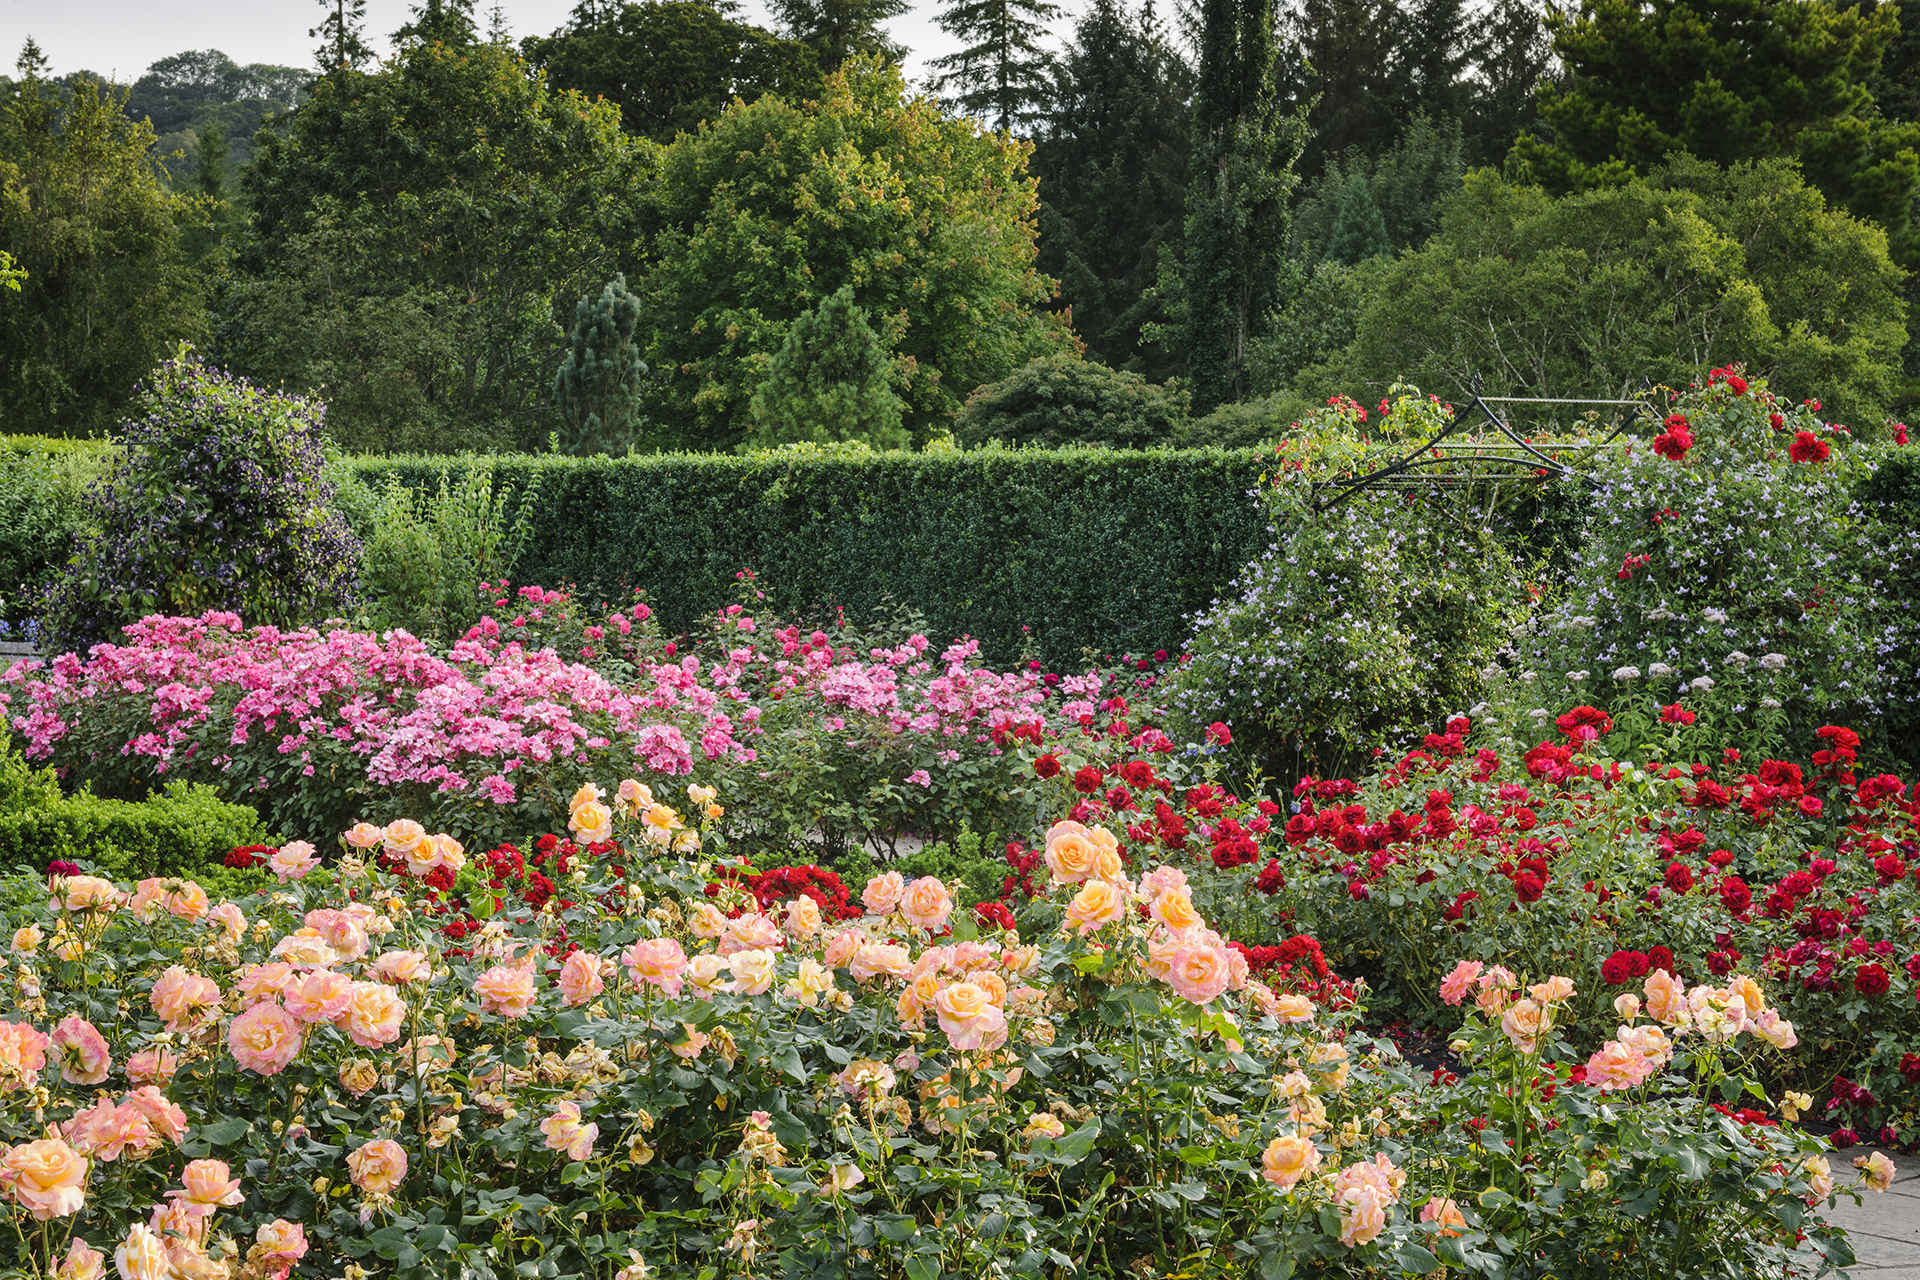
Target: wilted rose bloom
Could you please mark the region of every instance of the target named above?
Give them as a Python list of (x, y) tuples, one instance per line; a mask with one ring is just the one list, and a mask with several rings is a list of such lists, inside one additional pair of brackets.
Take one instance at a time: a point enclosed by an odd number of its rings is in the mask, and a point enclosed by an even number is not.
[(764, 993), (771, 987), (777, 971), (777, 953), (771, 950), (756, 949), (737, 952), (728, 958), (729, 967), (735, 978), (730, 987), (736, 994), (757, 995)]
[(1833, 1194), (1834, 1186), (1829, 1162), (1823, 1157), (1815, 1155), (1807, 1158), (1803, 1164), (1803, 1169), (1810, 1182), (1810, 1202), (1825, 1200)]
[(896, 1075), (892, 1068), (886, 1064), (872, 1059), (856, 1058), (835, 1078), (843, 1090), (856, 1098), (865, 1098), (871, 1095), (883, 1096), (895, 1087)]
[(913, 924), (931, 933), (943, 928), (952, 911), (952, 900), (946, 885), (935, 877), (928, 876), (917, 879), (908, 885), (899, 906), (900, 913)]
[(1754, 1019), (1749, 1029), (1754, 1031), (1776, 1049), (1785, 1050), (1793, 1048), (1798, 1044), (1797, 1033), (1792, 1023), (1779, 1017), (1777, 1010), (1763, 1009), (1758, 1017)]
[(1269, 1142), (1262, 1155), (1262, 1178), (1283, 1191), (1290, 1191), (1300, 1180), (1313, 1172), (1321, 1163), (1321, 1155), (1313, 1143), (1305, 1137), (1294, 1135), (1276, 1137)]
[(599, 1132), (597, 1124), (583, 1122), (578, 1104), (570, 1100), (563, 1100), (557, 1104), (555, 1111), (541, 1121), (539, 1128), (545, 1136), (546, 1149), (566, 1152), (570, 1161), (579, 1162), (589, 1159)]
[(1130, 904), (1129, 896), (1123, 889), (1109, 882), (1097, 880), (1087, 880), (1069, 904), (1065, 916), (1065, 925), (1084, 937), (1125, 916)]
[(486, 971), (474, 983), (474, 991), (480, 997), (484, 1011), (515, 1019), (525, 1017), (537, 999), (536, 981), (530, 972), (510, 965), (498, 965)]
[(650, 789), (635, 779), (630, 778), (622, 781), (617, 788), (616, 797), (618, 807), (630, 817), (636, 817), (642, 811), (652, 806), (655, 802)]
[(236, 903), (225, 901), (214, 907), (207, 917), (208, 925), (220, 928), (228, 941), (237, 945), (244, 937), (247, 923), (244, 914)]
[(347, 1160), (351, 1181), (364, 1192), (375, 1194), (389, 1194), (399, 1186), (407, 1171), (408, 1158), (403, 1148), (392, 1139), (375, 1139), (363, 1145), (348, 1155)]
[(1896, 1171), (1894, 1164), (1883, 1152), (1874, 1151), (1870, 1155), (1854, 1158), (1853, 1165), (1862, 1171), (1863, 1180), (1870, 1190), (1880, 1193), (1886, 1192), (1891, 1187)]
[(136, 1084), (147, 1084), (163, 1086), (170, 1082), (180, 1066), (179, 1059), (168, 1049), (162, 1046), (139, 1051), (129, 1059), (125, 1069), (129, 1080)]
[(134, 1224), (127, 1237), (115, 1252), (116, 1267), (122, 1280), (169, 1280), (174, 1271), (163, 1239), (145, 1224)]
[(561, 966), (558, 981), (564, 1003), (570, 1007), (577, 1007), (588, 1003), (604, 990), (604, 981), (601, 976), (598, 957), (584, 950), (578, 950), (569, 954)]
[(273, 1075), (283, 1070), (299, 1053), (304, 1041), (300, 1023), (277, 1003), (263, 1002), (252, 1006), (233, 1019), (228, 1028), (228, 1048), (240, 1066), (263, 1075)]
[(640, 939), (629, 946), (621, 957), (635, 986), (651, 985), (659, 988), (666, 996), (673, 997), (680, 993), (689, 961), (679, 943), (671, 938)]
[(54, 1280), (105, 1280), (105, 1255), (80, 1237), (76, 1236), (70, 1240), (66, 1254), (55, 1273)]
[(865, 1176), (858, 1166), (850, 1163), (837, 1163), (830, 1166), (828, 1175), (819, 1185), (819, 1190), (822, 1195), (832, 1196), (852, 1189), (865, 1180)]
[(0, 1187), (35, 1220), (43, 1222), (77, 1213), (84, 1205), (88, 1160), (59, 1138), (47, 1138), (11, 1147), (0, 1158)]
[(969, 1051), (996, 1047), (1005, 1040), (1006, 1026), (1004, 1012), (992, 1003), (985, 990), (971, 981), (948, 984), (933, 997), (932, 1005), (942, 1031), (956, 1049)]
[(249, 1254), (250, 1259), (262, 1263), (270, 1272), (282, 1276), (309, 1251), (303, 1225), (289, 1222), (284, 1219), (277, 1219), (259, 1227), (256, 1233), (256, 1244)]
[(1036, 1112), (1028, 1119), (1021, 1132), (1022, 1136), (1030, 1140), (1038, 1138), (1056, 1139), (1064, 1135), (1066, 1131), (1064, 1123), (1055, 1115), (1045, 1112)]
[(91, 1022), (75, 1014), (64, 1018), (55, 1028), (51, 1037), (51, 1045), (63, 1079), (69, 1083), (92, 1085), (104, 1081), (112, 1065), (111, 1053), (104, 1038)]
[(366, 1058), (354, 1058), (340, 1067), (338, 1078), (341, 1087), (357, 1097), (369, 1091), (378, 1080), (379, 1072), (374, 1062)]

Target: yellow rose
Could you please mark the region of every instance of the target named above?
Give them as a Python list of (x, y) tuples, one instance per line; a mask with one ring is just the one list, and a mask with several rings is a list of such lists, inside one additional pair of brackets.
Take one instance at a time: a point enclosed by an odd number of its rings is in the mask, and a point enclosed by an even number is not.
[(1263, 1178), (1283, 1191), (1290, 1190), (1302, 1179), (1321, 1164), (1320, 1154), (1314, 1144), (1304, 1137), (1289, 1135), (1274, 1138), (1262, 1154)]

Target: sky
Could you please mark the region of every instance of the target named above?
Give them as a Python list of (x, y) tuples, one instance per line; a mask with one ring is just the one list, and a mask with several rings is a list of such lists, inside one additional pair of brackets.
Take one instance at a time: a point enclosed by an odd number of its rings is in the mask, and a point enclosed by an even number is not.
[[(29, 34), (41, 45), (55, 75), (85, 69), (129, 83), (159, 58), (191, 49), (217, 48), (237, 62), (309, 67), (317, 41), (307, 34), (325, 16), (317, 0), (0, 0), (0, 70), (11, 74), (13, 61)], [(927, 60), (952, 50), (956, 45), (933, 22), (944, 0), (920, 0), (912, 10), (888, 25), (891, 36), (910, 50), (905, 67), (910, 82), (921, 83)], [(577, 0), (500, 0), (513, 39), (549, 32), (561, 26)], [(409, 0), (368, 0), (368, 32), (376, 37), (369, 41), (380, 53), (388, 52), (387, 35), (408, 20)], [(741, 0), (741, 17), (756, 24), (770, 25), (763, 0)], [(476, 7), (484, 22), (493, 0), (480, 0)]]

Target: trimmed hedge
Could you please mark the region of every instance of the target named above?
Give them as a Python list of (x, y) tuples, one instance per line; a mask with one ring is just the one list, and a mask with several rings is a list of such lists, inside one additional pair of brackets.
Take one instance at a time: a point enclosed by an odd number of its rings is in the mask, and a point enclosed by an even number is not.
[[(735, 598), (737, 571), (751, 568), (777, 611), (826, 621), (836, 605), (861, 622), (890, 600), (924, 613), (929, 637), (975, 636), (988, 660), (1003, 664), (1019, 657), (1025, 644), (1052, 666), (1071, 665), (1087, 649), (1100, 654), (1178, 649), (1190, 630), (1186, 618), (1209, 604), (1268, 538), (1263, 516), (1249, 496), (1272, 456), (1267, 450), (1070, 448), (844, 455), (803, 451), (761, 456), (673, 455), (623, 458), (499, 457), (494, 474), (522, 491), (536, 469), (541, 475), (533, 536), (515, 571), (516, 581), (588, 585), (609, 595), (641, 587), (669, 631), (685, 631)], [(395, 474), (411, 488), (435, 485), (442, 468), (468, 465), (456, 458), (360, 458), (353, 469), (369, 485)]]

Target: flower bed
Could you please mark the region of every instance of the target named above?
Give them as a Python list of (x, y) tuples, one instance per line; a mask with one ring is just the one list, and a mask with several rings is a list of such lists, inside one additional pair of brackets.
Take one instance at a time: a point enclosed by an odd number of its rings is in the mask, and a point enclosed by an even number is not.
[[(1823, 1144), (1759, 1111), (1734, 1110), (1778, 1020), (1747, 976), (1608, 1013), (1618, 1038), (1576, 1070), (1584, 994), (1565, 976), (1529, 981), (1494, 966), (1451, 976), (1480, 1008), (1455, 1045), (1479, 1069), (1462, 1079), (1417, 1073), (1355, 1028), (1359, 1009), (1307, 940), (1239, 950), (1207, 926), (1187, 876), (1101, 828), (1066, 819), (1050, 828), (1022, 930), (982, 927), (938, 880), (881, 875), (862, 888), (857, 919), (829, 919), (836, 888), (817, 875), (741, 884), (742, 871), (674, 851), (709, 835), (719, 796), (691, 789), (683, 815), (631, 779), (610, 797), (587, 786), (570, 803), (573, 839), (478, 859), (408, 819), (348, 832), (351, 853), (329, 867), (301, 844), (269, 853), (260, 894), (217, 905), (188, 880), (151, 880), (126, 889), (68, 869), (4, 882), (13, 946), (0, 1044), (4, 1185), (18, 1268), (95, 1277), (111, 1252), (123, 1276), (596, 1276), (805, 1274), (909, 1278), (1027, 1273), (1427, 1273), (1443, 1266), (1504, 1275), (1612, 1274), (1627, 1264), (1684, 1277), (1848, 1262), (1845, 1238), (1807, 1210), (1836, 1194)], [(1891, 1178), (1883, 1159), (1861, 1167), (1868, 1187)]]

